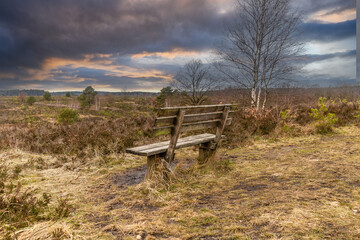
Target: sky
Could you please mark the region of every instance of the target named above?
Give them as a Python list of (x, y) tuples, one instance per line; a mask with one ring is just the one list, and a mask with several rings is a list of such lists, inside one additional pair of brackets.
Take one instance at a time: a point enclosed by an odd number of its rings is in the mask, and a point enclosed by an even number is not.
[[(169, 85), (179, 68), (192, 59), (202, 59), (206, 64), (213, 59), (214, 48), (223, 40), (224, 26), (234, 18), (235, 0), (70, 0), (1, 0), (0, 5), (0, 89), (42, 89), (52, 91), (60, 91), (81, 90), (90, 85), (97, 90), (106, 91), (158, 91), (163, 87)], [(355, 0), (298, 0), (293, 2), (293, 8), (305, 14), (302, 25), (303, 37), (306, 42), (304, 56), (305, 65), (302, 72), (296, 78), (300, 84), (311, 86), (354, 84), (356, 80), (356, 17)]]

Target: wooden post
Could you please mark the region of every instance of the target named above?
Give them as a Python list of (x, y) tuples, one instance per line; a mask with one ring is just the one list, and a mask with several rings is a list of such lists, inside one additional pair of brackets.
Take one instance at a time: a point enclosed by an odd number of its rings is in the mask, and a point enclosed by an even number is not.
[(214, 155), (221, 139), (222, 135), (223, 132), (226, 125), (227, 119), (230, 111), (230, 107), (225, 107), (222, 115), (221, 120), (217, 127), (216, 134), (216, 136), (213, 142), (205, 143), (200, 145), (199, 148), (199, 159), (197, 163), (202, 164), (206, 163), (208, 159)]
[(230, 107), (225, 107), (222, 115), (220, 123), (218, 125), (216, 132), (216, 136), (214, 140), (215, 145), (215, 149), (216, 148), (220, 141), (222, 136), (222, 134), (225, 128), (228, 116), (230, 111)]
[[(147, 164), (146, 179), (150, 179), (153, 177), (154, 173), (160, 170), (161, 170), (163, 175), (164, 179), (168, 179), (169, 175), (169, 171), (167, 168), (163, 169), (159, 169), (160, 167), (159, 165), (164, 157), (164, 153), (160, 154), (159, 154), (148, 156), (147, 159)], [(161, 167), (163, 167), (162, 165)]]
[(199, 145), (199, 157), (198, 162), (199, 164), (203, 164), (206, 163), (209, 158), (213, 155), (215, 151), (214, 152), (211, 148), (211, 142), (207, 142), (209, 143), (204, 143)]
[(156, 170), (158, 164), (158, 160), (156, 155), (151, 155), (153, 156), (148, 156), (147, 159), (147, 166), (146, 179), (150, 179), (151, 178), (154, 171), (155, 170)]
[(184, 119), (185, 114), (185, 110), (180, 110), (177, 116), (175, 125), (173, 129), (172, 130), (170, 142), (165, 157), (166, 162), (170, 165), (173, 159), (174, 159), (174, 155), (176, 144), (180, 134), (180, 130)]

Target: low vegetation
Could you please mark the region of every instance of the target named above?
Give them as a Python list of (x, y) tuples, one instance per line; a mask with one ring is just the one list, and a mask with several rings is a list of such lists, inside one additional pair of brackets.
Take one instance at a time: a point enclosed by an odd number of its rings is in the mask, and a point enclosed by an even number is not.
[(66, 109), (61, 110), (59, 114), (57, 119), (59, 123), (71, 124), (78, 121), (79, 117), (79, 115), (77, 111), (75, 110), (66, 108)]
[(267, 110), (256, 111), (243, 106), (241, 90), (234, 99), (231, 89), (225, 93), (220, 92), (214, 97), (209, 94), (206, 104), (213, 104), (219, 101), (237, 103), (232, 123), (224, 132), (227, 137), (216, 157), (204, 165), (197, 165), (197, 149), (189, 148), (177, 151), (170, 181), (143, 181), (146, 168), (146, 160), (142, 157), (125, 154), (124, 150), (128, 147), (154, 142), (163, 139), (152, 135), (151, 130), (158, 105), (183, 105), (177, 93), (168, 89), (172, 94), (163, 94), (161, 99), (154, 97), (140, 97), (100, 96), (101, 109), (73, 107), (77, 96), (63, 97), (53, 96), (49, 102), (39, 95), (33, 105), (29, 105), (18, 97), (0, 97), (0, 239), (211, 239), (356, 239), (360, 237), (359, 219), (360, 205), (360, 189), (357, 181), (360, 155), (358, 147), (360, 143), (359, 117), (360, 111), (359, 96), (343, 93), (341, 97), (321, 91), (302, 96), (303, 101), (290, 91), (288, 95), (278, 94)]
[(52, 97), (50, 93), (51, 92), (45, 91), (47, 92), (44, 92), (43, 96), (44, 100), (49, 101), (50, 101)]
[(36, 98), (33, 96), (29, 96), (26, 101), (27, 104), (31, 106), (32, 105), (36, 102)]
[(310, 110), (313, 111), (309, 114), (316, 120), (315, 125), (316, 129), (318, 133), (323, 134), (328, 133), (333, 131), (333, 126), (338, 120), (338, 119), (334, 113), (328, 113), (328, 109), (326, 105), (325, 106), (326, 98), (319, 98), (318, 108), (314, 108)]

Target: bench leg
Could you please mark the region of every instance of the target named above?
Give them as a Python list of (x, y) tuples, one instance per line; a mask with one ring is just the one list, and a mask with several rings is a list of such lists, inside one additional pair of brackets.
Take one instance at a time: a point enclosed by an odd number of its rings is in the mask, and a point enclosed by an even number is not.
[(210, 142), (206, 143), (204, 143), (199, 145), (199, 157), (198, 162), (199, 164), (203, 164), (207, 162), (209, 158), (210, 158), (215, 154), (216, 150), (216, 148), (213, 148), (211, 145), (213, 144)]
[(147, 166), (146, 179), (150, 179), (152, 176), (154, 172), (158, 167), (160, 160), (157, 155), (152, 155), (154, 156), (148, 156), (147, 159)]
[[(163, 160), (165, 156), (165, 152), (164, 154), (160, 154), (149, 156), (147, 158), (147, 166), (146, 179), (150, 179), (156, 174), (157, 170), (159, 175), (160, 173), (163, 177), (165, 179), (169, 178), (169, 170), (167, 166), (162, 166), (161, 163), (164, 164), (168, 164)], [(161, 162), (164, 161), (163, 163)]]

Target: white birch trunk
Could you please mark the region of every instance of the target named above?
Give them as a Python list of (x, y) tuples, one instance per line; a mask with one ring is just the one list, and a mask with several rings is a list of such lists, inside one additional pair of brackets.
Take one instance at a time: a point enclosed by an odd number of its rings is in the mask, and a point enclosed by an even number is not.
[(261, 86), (259, 86), (259, 88), (257, 98), (257, 109), (256, 107), (257, 111), (260, 107), (260, 103), (261, 91)]
[(265, 108), (267, 101), (267, 90), (265, 90), (263, 103), (262, 108), (262, 109), (266, 109)]
[(256, 89), (254, 86), (251, 90), (251, 107), (254, 108), (255, 108), (256, 104)]

